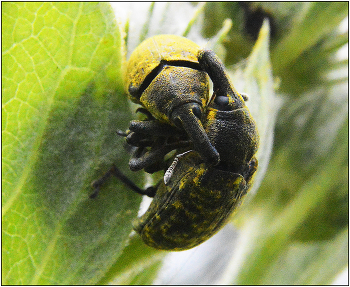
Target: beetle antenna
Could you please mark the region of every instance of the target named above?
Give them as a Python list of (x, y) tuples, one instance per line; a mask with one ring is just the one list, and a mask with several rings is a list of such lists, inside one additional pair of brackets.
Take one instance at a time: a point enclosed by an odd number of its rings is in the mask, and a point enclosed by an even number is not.
[(183, 153), (177, 155), (174, 159), (172, 163), (166, 171), (164, 175), (164, 182), (166, 186), (169, 183), (170, 179), (171, 178), (175, 168), (180, 158), (186, 154), (192, 151), (193, 150), (190, 150)]

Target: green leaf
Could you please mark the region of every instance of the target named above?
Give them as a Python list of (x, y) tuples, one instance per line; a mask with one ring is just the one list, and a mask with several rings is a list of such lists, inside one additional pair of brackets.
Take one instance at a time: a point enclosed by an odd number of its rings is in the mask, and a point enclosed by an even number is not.
[(108, 170), (114, 160), (126, 167), (128, 155), (122, 148), (115, 132), (118, 128), (125, 129), (130, 118), (127, 100), (123, 93), (121, 68), (122, 58), (122, 47), (121, 34), (110, 7), (103, 3), (62, 3), (8, 2), (3, 4), (3, 98), (2, 105), (3, 123), (2, 128), (3, 146), (2, 194), (3, 284), (54, 285), (92, 284), (97, 283), (118, 257), (127, 242), (131, 227), (131, 222), (137, 215), (140, 198), (112, 178), (97, 198), (93, 200), (88, 197), (93, 191), (90, 184)]
[[(301, 285), (322, 285), (326, 282), (330, 282), (339, 271), (342, 270), (347, 263), (348, 259), (347, 255), (348, 247), (348, 231), (346, 228), (333, 239), (317, 243), (305, 243), (297, 242), (290, 244), (274, 263), (266, 274), (262, 284), (278, 284)], [(281, 272), (281, 270), (285, 270), (289, 272)]]
[(245, 81), (245, 86), (244, 91), (246, 91), (248, 95), (252, 95), (247, 104), (253, 116), (257, 123), (260, 139), (260, 145), (256, 156), (259, 162), (259, 168), (255, 177), (254, 187), (251, 192), (253, 193), (260, 185), (268, 166), (272, 151), (274, 132), (274, 128), (277, 115), (282, 103), (282, 99), (275, 96), (274, 90), (275, 86), (273, 81), (272, 68), (270, 60), (269, 46), (270, 40), (270, 31), (268, 21), (265, 22), (260, 31), (258, 39), (248, 59), (244, 73)]
[(101, 285), (107, 284), (120, 285), (151, 285), (158, 272), (160, 265), (165, 254), (165, 251), (161, 251), (147, 246), (144, 244), (139, 236), (135, 234), (130, 240), (129, 245), (126, 247), (116, 263), (112, 266), (105, 276), (98, 284)]
[[(314, 45), (326, 35), (333, 31), (338, 26), (340, 21), (344, 19), (348, 13), (347, 8), (347, 3), (343, 2), (304, 2), (295, 20), (296, 21), (290, 30), (284, 34), (282, 39), (276, 46), (273, 51), (273, 62), (276, 70), (283, 70), (288, 65), (293, 62), (306, 50)], [(284, 52), (288, 50), (288, 54)]]
[(341, 34), (339, 24), (348, 16), (348, 6), (346, 2), (281, 2), (277, 3), (263, 2), (209, 2), (205, 9), (206, 20), (203, 24), (203, 31), (206, 36), (213, 36), (219, 29), (222, 19), (228, 18), (232, 19), (232, 28), (224, 42), (227, 51), (225, 60), (226, 64), (235, 64), (248, 55), (256, 39), (264, 18), (269, 20), (271, 28), (271, 60), (275, 76), (281, 79), (280, 92), (292, 96), (297, 97), (306, 92), (321, 87), (326, 88), (331, 85), (335, 86), (341, 83), (347, 84), (347, 76), (332, 80), (328, 77), (328, 73), (333, 71), (338, 66), (346, 71), (348, 64), (346, 60), (342, 62), (335, 57), (335, 52), (341, 45), (347, 50), (348, 32)]

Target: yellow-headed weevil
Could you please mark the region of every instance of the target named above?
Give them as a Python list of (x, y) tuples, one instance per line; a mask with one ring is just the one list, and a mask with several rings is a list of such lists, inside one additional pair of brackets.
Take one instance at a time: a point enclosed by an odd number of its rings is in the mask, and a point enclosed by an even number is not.
[[(134, 191), (154, 198), (145, 214), (136, 220), (134, 228), (140, 235), (146, 244), (159, 249), (178, 251), (188, 249), (198, 245), (212, 236), (224, 225), (240, 203), (243, 196), (247, 193), (258, 164), (255, 156), (258, 146), (259, 138), (255, 123), (250, 114), (241, 95), (235, 91), (222, 64), (212, 51), (201, 50), (197, 55), (199, 63), (208, 74), (213, 82), (213, 94), (210, 101), (206, 106), (202, 122), (204, 131), (210, 142), (220, 154), (221, 159), (219, 164), (214, 165), (209, 162), (196, 150), (191, 150), (191, 144), (192, 138), (184, 132), (178, 131), (167, 123), (163, 123), (155, 119), (150, 115), (148, 120), (143, 121), (146, 127), (148, 122), (154, 123), (166, 134), (153, 130), (138, 129), (138, 124), (132, 133), (132, 142), (142, 152), (133, 154), (134, 161), (140, 159), (144, 164), (145, 168), (164, 162), (164, 155), (173, 149), (185, 151), (174, 156), (165, 173), (164, 178), (155, 185), (144, 190), (136, 186), (132, 181), (128, 179), (114, 166), (109, 173), (116, 176)], [(103, 181), (96, 181), (94, 185), (97, 191)], [(142, 153), (146, 147), (151, 147), (146, 153)], [(173, 141), (168, 141), (173, 131)], [(147, 114), (147, 110), (142, 111)], [(170, 132), (166, 132), (167, 127)]]
[[(204, 110), (209, 100), (209, 81), (207, 73), (200, 64), (198, 60), (198, 56), (201, 51), (200, 47), (193, 42), (183, 37), (172, 35), (159, 35), (150, 38), (141, 43), (133, 52), (128, 61), (125, 76), (126, 90), (128, 91), (130, 99), (134, 102), (142, 105), (159, 122), (168, 124), (185, 130), (192, 142), (195, 150), (208, 162), (216, 165), (220, 159), (219, 154), (210, 142), (203, 128), (201, 121), (203, 117)], [(142, 169), (141, 166), (131, 166), (132, 170)]]

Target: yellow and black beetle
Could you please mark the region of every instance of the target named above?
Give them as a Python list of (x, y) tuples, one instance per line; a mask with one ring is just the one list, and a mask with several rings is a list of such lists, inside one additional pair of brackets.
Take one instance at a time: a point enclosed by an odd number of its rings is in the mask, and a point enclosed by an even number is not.
[[(234, 90), (222, 64), (212, 51), (201, 50), (198, 54), (198, 61), (207, 72), (213, 82), (213, 88), (214, 92), (209, 103), (205, 107), (201, 125), (210, 142), (220, 154), (221, 160), (219, 164), (214, 165), (209, 162), (196, 150), (191, 150), (192, 138), (183, 131), (170, 126), (167, 122), (163, 123), (154, 118), (146, 109), (142, 111), (150, 117), (144, 121), (137, 121), (132, 132), (124, 135), (128, 136), (131, 143), (137, 147), (132, 159), (142, 162), (145, 169), (152, 166), (154, 172), (159, 169), (161, 163), (165, 163), (164, 157), (166, 153), (174, 149), (186, 151), (176, 154), (172, 159), (172, 164), (166, 163), (167, 170), (163, 179), (155, 185), (144, 190), (138, 187), (121, 173), (119, 169), (114, 166), (107, 175), (115, 175), (135, 192), (154, 198), (145, 214), (138, 218), (134, 225), (134, 229), (138, 232), (146, 244), (156, 248), (176, 251), (189, 249), (203, 242), (213, 235), (224, 225), (240, 203), (242, 198), (247, 192), (251, 184), (252, 178), (257, 168), (257, 161), (254, 156), (257, 150), (259, 139), (255, 123), (248, 110), (241, 95)], [(105, 177), (95, 183), (96, 194)], [(147, 129), (147, 123), (151, 123), (151, 129)], [(143, 153), (147, 147), (151, 149)], [(160, 130), (153, 129), (156, 125)]]
[[(132, 53), (128, 62), (125, 77), (126, 89), (129, 93), (130, 99), (134, 102), (142, 105), (145, 109), (151, 113), (153, 117), (159, 121), (185, 130), (187, 134), (192, 141), (195, 150), (200, 153), (205, 160), (213, 164), (217, 164), (220, 159), (219, 154), (210, 142), (204, 130), (201, 122), (204, 110), (209, 100), (209, 81), (207, 72), (199, 61), (198, 57), (201, 51), (200, 47), (193, 42), (183, 37), (172, 35), (159, 35), (150, 38), (141, 43)], [(130, 166), (134, 170), (143, 168), (138, 166)], [(159, 129), (156, 125), (155, 130)]]

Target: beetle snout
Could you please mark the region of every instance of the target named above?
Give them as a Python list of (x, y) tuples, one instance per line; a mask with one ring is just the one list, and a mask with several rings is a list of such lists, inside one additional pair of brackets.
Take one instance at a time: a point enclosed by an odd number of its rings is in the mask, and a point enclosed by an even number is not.
[(202, 113), (200, 108), (196, 107), (196, 103), (189, 103), (181, 106), (174, 110), (171, 116), (173, 123), (179, 127), (184, 129), (191, 140), (193, 144), (195, 150), (199, 152), (204, 161), (210, 164), (217, 165), (220, 161), (220, 156), (218, 152), (215, 148), (211, 143), (206, 132), (203, 127), (201, 120)]

